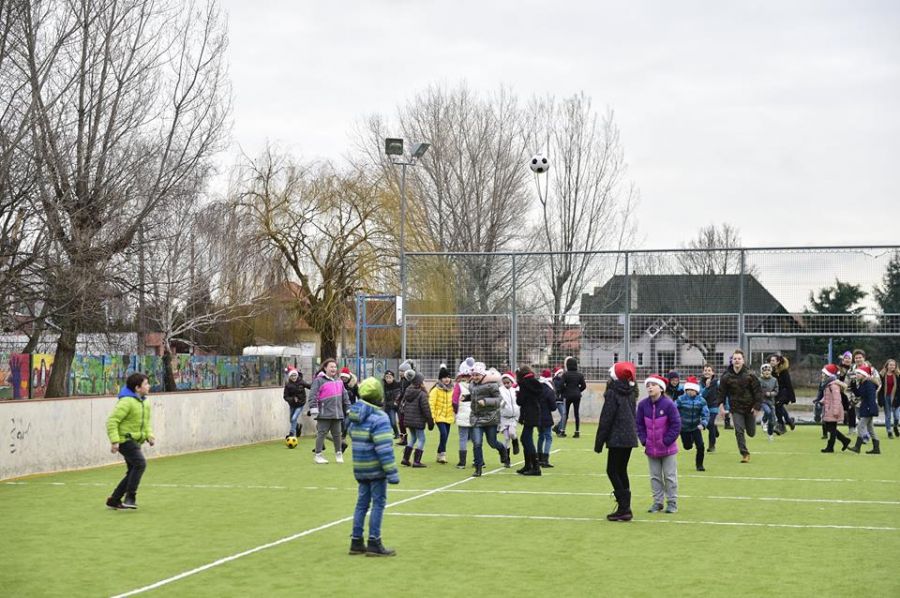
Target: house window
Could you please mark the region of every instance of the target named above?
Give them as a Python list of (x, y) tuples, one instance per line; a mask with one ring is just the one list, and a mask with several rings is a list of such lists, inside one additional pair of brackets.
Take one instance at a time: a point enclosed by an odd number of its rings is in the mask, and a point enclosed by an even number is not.
[(643, 366), (643, 352), (638, 352), (637, 355), (637, 365), (639, 366)]
[(619, 353), (615, 352), (614, 354), (613, 352), (613, 359), (614, 363), (618, 362), (619, 360)]

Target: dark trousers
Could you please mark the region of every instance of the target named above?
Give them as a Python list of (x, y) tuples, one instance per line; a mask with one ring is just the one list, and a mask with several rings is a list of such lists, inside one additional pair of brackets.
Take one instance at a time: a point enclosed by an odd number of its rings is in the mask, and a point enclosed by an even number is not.
[(143, 474), (146, 468), (146, 461), (139, 444), (131, 439), (119, 444), (119, 452), (125, 460), (127, 468), (126, 474), (120, 482), (114, 491), (111, 498), (115, 500), (121, 500), (123, 497), (134, 500)]
[(785, 404), (781, 402), (776, 402), (775, 409), (778, 424), (783, 428), (785, 424), (793, 422), (793, 420), (788, 413)]
[(574, 416), (576, 428), (577, 433), (580, 429), (580, 416), (579, 412), (580, 406), (580, 399), (568, 399), (567, 397), (566, 401), (566, 412), (565, 416), (564, 423), (560, 428), (565, 429), (568, 420), (568, 416), (571, 409), (574, 408)]
[(525, 425), (522, 430), (521, 437), (524, 453), (526, 457), (536, 454), (536, 450), (534, 442), (534, 434), (535, 426)]
[(437, 425), (439, 432), (439, 443), (437, 451), (438, 453), (442, 453), (446, 452), (446, 446), (449, 435), (451, 424), (444, 422), (439, 422), (435, 425)]
[(683, 431), (680, 433), (682, 444), (685, 450), (691, 450), (696, 444), (697, 452), (695, 462), (696, 466), (699, 467), (703, 465), (705, 448), (704, 445), (703, 435), (701, 430), (695, 428), (691, 430)]
[(840, 440), (844, 445), (850, 443), (850, 439), (838, 430), (837, 422), (824, 422), (824, 428), (828, 435), (827, 446), (825, 447), (831, 451), (834, 447), (836, 440)]
[(615, 492), (617, 497), (623, 492), (630, 492), (630, 481), (628, 477), (627, 470), (628, 464), (632, 450), (632, 447), (608, 447), (607, 452), (607, 463), (606, 472)]

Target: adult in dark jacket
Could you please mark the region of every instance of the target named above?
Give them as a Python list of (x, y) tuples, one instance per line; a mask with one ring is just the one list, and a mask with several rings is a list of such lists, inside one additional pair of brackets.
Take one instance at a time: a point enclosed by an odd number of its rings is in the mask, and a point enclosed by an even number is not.
[(523, 366), (516, 373), (518, 388), (516, 402), (520, 408), (519, 422), (524, 425), (521, 435), (525, 464), (521, 469), (517, 470), (518, 474), (529, 476), (541, 475), (540, 467), (534, 442), (534, 430), (540, 426), (541, 420), (541, 405), (545, 386), (535, 376), (534, 372), (528, 366)]
[(307, 401), (307, 390), (311, 385), (303, 380), (302, 372), (296, 369), (290, 368), (288, 371), (288, 377), (283, 392), (283, 398), (290, 408), (290, 428), (287, 437), (296, 437), (298, 432), (298, 423), (302, 413), (302, 409), (305, 405)]
[(421, 462), (426, 438), (425, 431), (426, 426), (431, 431), (434, 427), (434, 423), (427, 394), (424, 388), (424, 378), (421, 373), (416, 373), (406, 390), (403, 397), (403, 407), (404, 423), (407, 431), (408, 443), (404, 450), (404, 455), (400, 465), (410, 466), (409, 456), (414, 453), (413, 467), (420, 468), (427, 467)]
[(605, 393), (594, 446), (594, 451), (601, 454), (604, 446), (608, 447), (606, 471), (614, 490), (614, 494), (617, 504), (616, 510), (606, 516), (609, 521), (628, 521), (632, 520), (630, 481), (627, 474), (627, 469), (632, 449), (638, 446), (635, 416), (636, 405), (635, 388), (636, 367), (632, 362), (619, 362), (610, 367), (610, 377)]
[(540, 466), (546, 468), (553, 468), (554, 466), (550, 464), (549, 459), (553, 438), (553, 412), (559, 412), (558, 405), (558, 397), (553, 383), (552, 376), (549, 371), (545, 371), (540, 378), (542, 385), (541, 415), (537, 449)]
[(399, 406), (401, 387), (400, 383), (397, 381), (393, 371), (387, 369), (383, 375), (382, 384), (384, 395), (384, 411), (388, 416), (393, 432), (393, 439), (399, 438), (399, 431), (397, 421), (397, 411)]
[(574, 414), (576, 430), (573, 437), (577, 439), (580, 435), (580, 417), (579, 410), (583, 391), (587, 388), (584, 376), (577, 368), (578, 364), (576, 358), (570, 356), (565, 359), (564, 363), (565, 367), (565, 371), (562, 375), (561, 394), (565, 401), (566, 405), (565, 417), (559, 426), (559, 430), (564, 433), (567, 425), (568, 415), (570, 410), (574, 410)]
[(721, 377), (719, 386), (720, 392), (729, 397), (731, 413), (734, 426), (736, 440), (742, 457), (741, 463), (748, 463), (750, 459), (750, 454), (745, 441), (745, 433), (752, 438), (755, 434), (755, 419), (754, 410), (758, 411), (761, 407), (763, 399), (759, 381), (745, 365), (745, 358), (742, 350), (736, 349), (732, 356), (732, 364)]
[(789, 360), (785, 357), (781, 355), (771, 355), (769, 359), (769, 363), (772, 367), (773, 374), (776, 378), (778, 382), (778, 393), (775, 399), (775, 408), (777, 423), (781, 431), (785, 431), (785, 425), (789, 426), (791, 430), (795, 430), (795, 422), (786, 409), (786, 405), (797, 402), (789, 370), (790, 366)]

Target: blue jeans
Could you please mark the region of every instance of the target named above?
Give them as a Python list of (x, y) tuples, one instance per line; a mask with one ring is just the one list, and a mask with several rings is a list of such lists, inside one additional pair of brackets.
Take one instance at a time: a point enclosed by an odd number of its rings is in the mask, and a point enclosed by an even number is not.
[(552, 429), (551, 425), (546, 427), (540, 427), (539, 429), (537, 451), (540, 454), (548, 454), (551, 452), (552, 440)]
[(458, 426), (459, 442), (459, 451), (467, 451), (467, 444), (471, 436), (471, 428), (464, 426)]
[[(891, 419), (892, 421), (893, 410), (889, 407), (884, 409), (884, 424), (887, 432), (892, 434), (892, 426)], [(896, 423), (897, 419), (894, 419), (895, 424)], [(885, 402), (889, 405), (887, 401)]]
[(302, 414), (302, 407), (296, 406), (291, 407), (290, 420), (290, 427), (289, 436), (297, 436), (298, 428), (298, 422)]
[(369, 520), (369, 538), (380, 539), (383, 514), (386, 504), (387, 480), (383, 478), (378, 480), (358, 481), (358, 498), (354, 513), (352, 538), (363, 538), (365, 518), (371, 501), (372, 508)]
[(397, 413), (396, 409), (390, 408), (384, 410), (388, 416), (395, 438), (399, 435), (399, 431), (397, 423)]
[(763, 418), (763, 422), (767, 424), (767, 434), (771, 436), (774, 434), (775, 415), (773, 406), (769, 403), (763, 400), (762, 407), (764, 413)]
[(557, 431), (561, 432), (565, 431), (566, 421), (567, 418), (565, 402), (563, 401), (557, 401), (556, 405), (557, 407), (557, 411), (560, 417), (557, 427)]
[(420, 450), (424, 450), (425, 442), (426, 438), (425, 429), (407, 428), (408, 435), (407, 440), (407, 446), (413, 447), (415, 449)]
[(442, 453), (446, 452), (446, 446), (449, 435), (450, 429), (450, 424), (445, 422), (439, 422), (435, 425), (437, 425), (439, 433), (439, 443), (437, 451), (438, 453)]
[(536, 453), (533, 433), (534, 435), (535, 426), (525, 425), (523, 428), (521, 438), (524, 451), (527, 457)]
[(493, 448), (499, 450), (501, 446), (497, 441), (497, 431), (496, 424), (492, 426), (475, 426), (470, 429), (470, 435), (473, 443), (475, 463), (476, 466), (483, 466), (484, 462), (482, 445), (484, 436), (486, 435), (488, 444)]

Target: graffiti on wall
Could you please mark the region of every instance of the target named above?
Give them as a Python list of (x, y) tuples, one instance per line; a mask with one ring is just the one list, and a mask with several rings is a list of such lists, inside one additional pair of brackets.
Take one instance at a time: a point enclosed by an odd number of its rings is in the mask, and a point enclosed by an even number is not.
[(47, 387), (52, 369), (55, 355), (40, 353), (31, 354), (31, 398), (45, 398)]
[(0, 399), (29, 399), (30, 377), (30, 355), (15, 353), (0, 353)]

